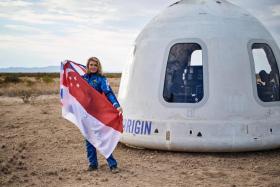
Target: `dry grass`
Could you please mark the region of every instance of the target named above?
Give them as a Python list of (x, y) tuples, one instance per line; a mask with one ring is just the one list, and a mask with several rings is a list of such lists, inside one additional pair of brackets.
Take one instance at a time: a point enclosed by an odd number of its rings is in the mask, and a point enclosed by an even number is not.
[(36, 79), (33, 77), (20, 77), (21, 82), (17, 83), (1, 83), (0, 86), (0, 96), (5, 96), (14, 97), (21, 96), (28, 93), (28, 94), (36, 96), (41, 95), (58, 94), (59, 92), (59, 78), (56, 78), (52, 79), (52, 82), (47, 83), (43, 81), (40, 79)]
[[(42, 75), (41, 77), (37, 75), (33, 77), (29, 75), (25, 76), (23, 75), (19, 77), (20, 81), (20, 82), (16, 83), (10, 82), (5, 82), (6, 77), (2, 75), (1, 77), (0, 75), (0, 96), (15, 97), (21, 97), (25, 103), (31, 101), (29, 100), (40, 95), (44, 95), (59, 94), (59, 85), (60, 87), (59, 77), (54, 77), (46, 75)], [(120, 81), (120, 79), (118, 78), (109, 78), (111, 77), (110, 75), (108, 79), (109, 81), (111, 86), (115, 94), (116, 93), (117, 94)]]
[(113, 91), (117, 96), (118, 92), (118, 91), (120, 83), (120, 78), (108, 78), (109, 83)]

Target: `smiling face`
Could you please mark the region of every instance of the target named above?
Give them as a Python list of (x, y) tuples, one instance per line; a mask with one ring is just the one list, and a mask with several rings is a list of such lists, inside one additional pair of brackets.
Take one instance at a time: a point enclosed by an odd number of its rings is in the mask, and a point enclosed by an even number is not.
[(87, 73), (96, 73), (102, 76), (103, 76), (102, 67), (100, 62), (98, 58), (96, 57), (90, 57), (87, 61), (86, 68), (87, 66)]
[(88, 65), (88, 68), (90, 73), (97, 73), (98, 71), (98, 62), (96, 61), (91, 60)]

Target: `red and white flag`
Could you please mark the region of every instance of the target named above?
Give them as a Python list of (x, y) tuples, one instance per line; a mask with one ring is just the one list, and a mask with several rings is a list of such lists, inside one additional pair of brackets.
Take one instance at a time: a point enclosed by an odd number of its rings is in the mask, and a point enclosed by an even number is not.
[(61, 66), (60, 79), (60, 92), (62, 108), (62, 116), (73, 123), (78, 127), (85, 138), (103, 155), (107, 158), (111, 155), (119, 141), (123, 130), (122, 122), (123, 118), (122, 115), (119, 115), (119, 111), (115, 108), (112, 105), (103, 94), (101, 94), (92, 87), (84, 80), (82, 76), (86, 73), (86, 67), (82, 65), (76, 63), (72, 61), (66, 61), (62, 62)]

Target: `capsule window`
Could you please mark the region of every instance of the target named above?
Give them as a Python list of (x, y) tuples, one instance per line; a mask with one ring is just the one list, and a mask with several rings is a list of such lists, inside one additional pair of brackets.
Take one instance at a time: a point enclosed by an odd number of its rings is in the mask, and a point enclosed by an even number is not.
[(170, 48), (168, 59), (165, 76), (163, 95), (164, 101), (171, 103), (197, 103), (202, 100), (204, 95), (203, 80), (203, 72), (202, 53), (202, 49), (200, 45), (196, 43), (177, 43)]
[(278, 101), (280, 100), (279, 95), (279, 71), (276, 59), (271, 48), (267, 44), (263, 43), (254, 43), (252, 46), (252, 51), (255, 68), (256, 83), (258, 96), (261, 101), (266, 102), (273, 102)]

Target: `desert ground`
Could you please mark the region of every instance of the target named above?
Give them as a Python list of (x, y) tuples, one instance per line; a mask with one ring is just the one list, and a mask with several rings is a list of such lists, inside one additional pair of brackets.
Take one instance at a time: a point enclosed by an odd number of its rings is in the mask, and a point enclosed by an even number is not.
[[(257, 152), (235, 153), (201, 153), (171, 152), (132, 148), (120, 143), (114, 151), (114, 155), (118, 161), (120, 172), (116, 174), (111, 173), (107, 166), (105, 159), (99, 154), (99, 171), (87, 172), (88, 165), (86, 155), (84, 140), (78, 129), (68, 121), (61, 117), (61, 109), (58, 91), (59, 87), (58, 78), (53, 81), (35, 86), (31, 83), (11, 83), (0, 86), (0, 140), (0, 186), (130, 186), (226, 186), (230, 187), (239, 186), (259, 186), (280, 187), (280, 149)], [(17, 89), (25, 89), (27, 86), (32, 90), (46, 90), (30, 96), (26, 100)], [(110, 82), (113, 88), (117, 93), (120, 78), (111, 78)], [(15, 92), (19, 94), (10, 94)]]

